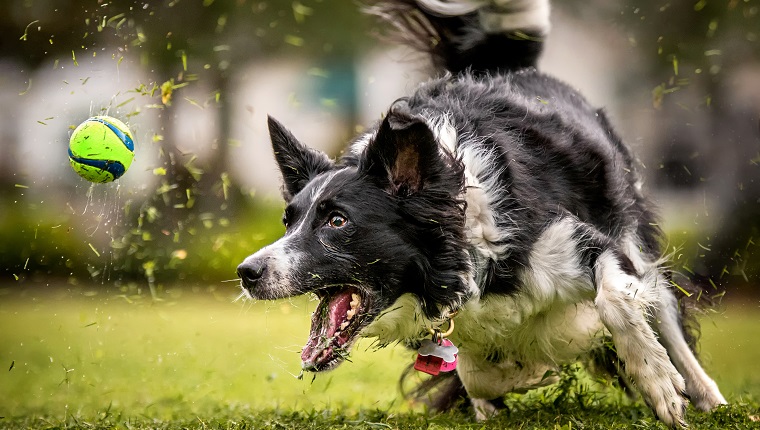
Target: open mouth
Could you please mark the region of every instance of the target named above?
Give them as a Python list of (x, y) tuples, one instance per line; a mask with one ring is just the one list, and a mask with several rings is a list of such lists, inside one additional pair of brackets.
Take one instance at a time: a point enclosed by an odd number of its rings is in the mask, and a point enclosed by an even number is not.
[(366, 318), (366, 312), (368, 305), (358, 289), (354, 287), (344, 287), (336, 289), (328, 289), (316, 291), (321, 300), (312, 317), (310, 335), (301, 355), (303, 369), (309, 371), (320, 371), (332, 369), (342, 362), (348, 356), (348, 350), (360, 331)]

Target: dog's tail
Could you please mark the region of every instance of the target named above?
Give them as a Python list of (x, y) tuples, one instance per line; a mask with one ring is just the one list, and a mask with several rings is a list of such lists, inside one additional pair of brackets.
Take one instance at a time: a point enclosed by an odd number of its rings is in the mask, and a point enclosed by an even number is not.
[(457, 74), (467, 70), (474, 74), (497, 74), (529, 67), (535, 67), (543, 46), (543, 41), (550, 28), (549, 15), (550, 11), (549, 0), (384, 0), (366, 10), (369, 14), (378, 16), (392, 25), (396, 31), (394, 39), (430, 55), (434, 66), (440, 71), (446, 71)]

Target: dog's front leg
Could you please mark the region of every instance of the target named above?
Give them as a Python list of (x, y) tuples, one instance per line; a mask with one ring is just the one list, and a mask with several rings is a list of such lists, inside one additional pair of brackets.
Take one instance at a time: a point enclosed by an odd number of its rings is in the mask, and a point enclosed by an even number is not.
[(672, 364), (665, 348), (659, 343), (654, 331), (648, 322), (648, 315), (657, 304), (659, 298), (655, 285), (648, 285), (640, 281), (637, 277), (622, 270), (620, 262), (612, 251), (606, 251), (599, 255), (595, 269), (597, 293), (595, 303), (601, 319), (611, 334), (618, 356), (623, 363), (625, 372), (638, 388), (647, 404), (651, 407), (659, 419), (671, 427), (685, 427), (684, 414), (686, 404), (684, 379)]
[(656, 322), (661, 342), (665, 347), (673, 362), (686, 381), (686, 390), (692, 403), (698, 410), (709, 411), (720, 405), (727, 403), (714, 381), (708, 376), (687, 344), (679, 318), (677, 301), (671, 290), (667, 288), (665, 279), (659, 279), (658, 283), (660, 298), (656, 311)]

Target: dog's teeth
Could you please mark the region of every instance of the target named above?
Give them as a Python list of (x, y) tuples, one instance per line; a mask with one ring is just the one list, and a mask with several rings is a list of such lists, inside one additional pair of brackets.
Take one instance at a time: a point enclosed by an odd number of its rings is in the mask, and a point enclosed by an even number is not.
[(350, 309), (346, 312), (347, 320), (351, 320), (355, 314), (356, 312), (356, 310), (354, 309)]
[(361, 301), (360, 296), (357, 294), (353, 293), (351, 294), (352, 300), (350, 303), (350, 307), (353, 309), (357, 308), (359, 305)]
[(346, 321), (344, 322), (340, 325), (340, 329), (341, 331), (345, 329), (347, 326), (348, 328), (349, 323), (350, 322)]

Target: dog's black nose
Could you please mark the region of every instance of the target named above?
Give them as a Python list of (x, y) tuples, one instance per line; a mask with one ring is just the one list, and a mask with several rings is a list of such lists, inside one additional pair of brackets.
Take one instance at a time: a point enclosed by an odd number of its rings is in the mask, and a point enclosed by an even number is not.
[(256, 260), (249, 262), (245, 262), (239, 265), (236, 272), (242, 281), (244, 286), (249, 289), (255, 286), (258, 281), (263, 275), (266, 269), (266, 266), (263, 261)]

